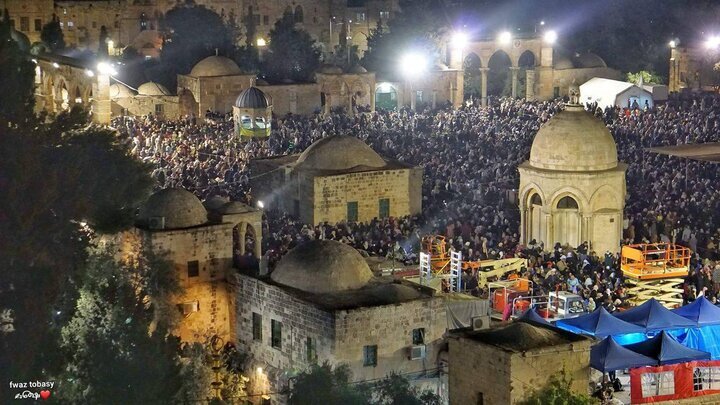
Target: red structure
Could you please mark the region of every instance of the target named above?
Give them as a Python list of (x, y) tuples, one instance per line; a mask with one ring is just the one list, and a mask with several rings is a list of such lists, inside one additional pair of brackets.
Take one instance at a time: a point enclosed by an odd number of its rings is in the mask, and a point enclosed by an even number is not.
[(643, 404), (697, 397), (715, 394), (720, 394), (720, 360), (696, 361), (667, 365), (642, 367), (630, 369), (631, 404)]

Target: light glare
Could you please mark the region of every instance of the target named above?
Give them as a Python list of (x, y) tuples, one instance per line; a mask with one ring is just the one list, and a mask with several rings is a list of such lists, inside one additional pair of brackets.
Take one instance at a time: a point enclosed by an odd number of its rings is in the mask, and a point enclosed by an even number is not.
[(512, 39), (512, 34), (508, 31), (504, 31), (498, 35), (498, 42), (503, 45), (507, 45), (511, 43)]
[(720, 47), (720, 36), (711, 36), (706, 42), (706, 47), (712, 49), (718, 48), (719, 45)]
[(468, 35), (466, 33), (462, 32), (455, 32), (452, 37), (451, 40), (451, 45), (456, 49), (462, 49), (466, 47), (469, 41)]
[(401, 61), (400, 66), (401, 70), (405, 76), (410, 77), (414, 77), (418, 76), (424, 72), (427, 68), (428, 63), (426, 58), (421, 54), (416, 52), (412, 52), (404, 55)]
[(558, 36), (556, 32), (557, 31), (552, 30), (548, 31), (544, 34), (544, 39), (546, 43), (550, 44), (554, 44), (557, 40)]
[(101, 62), (97, 64), (97, 69), (100, 74), (107, 75), (116, 75), (117, 73), (116, 69), (110, 64), (105, 62)]

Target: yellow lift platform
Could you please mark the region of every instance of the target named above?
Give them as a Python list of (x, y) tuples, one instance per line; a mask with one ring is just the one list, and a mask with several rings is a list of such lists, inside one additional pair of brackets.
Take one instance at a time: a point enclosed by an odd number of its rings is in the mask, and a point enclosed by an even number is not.
[(630, 302), (634, 305), (639, 305), (650, 299), (654, 298), (669, 308), (676, 307), (682, 304), (682, 288), (683, 278), (689, 275), (691, 253), (691, 249), (672, 243), (652, 243), (650, 244), (637, 244), (623, 246), (621, 252), (621, 270), (626, 278), (627, 292)]

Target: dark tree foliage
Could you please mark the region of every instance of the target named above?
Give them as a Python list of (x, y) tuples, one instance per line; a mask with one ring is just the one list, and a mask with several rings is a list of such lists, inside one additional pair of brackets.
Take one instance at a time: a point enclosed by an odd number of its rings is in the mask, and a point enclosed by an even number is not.
[(435, 60), (439, 58), (442, 45), (442, 39), (450, 24), (443, 2), (438, 0), (400, 0), (401, 11), (391, 18), (386, 28), (378, 27), (372, 31), (368, 39), (368, 49), (364, 54), (361, 62), (367, 70), (389, 73), (395, 73), (401, 56), (405, 52), (409, 50), (426, 54), (429, 60)]
[(58, 375), (57, 395), (69, 403), (139, 403), (156, 404), (166, 403), (182, 388), (181, 367), (178, 354), (179, 340), (168, 333), (174, 322), (168, 315), (169, 296), (179, 291), (172, 265), (146, 252), (142, 252), (132, 260), (119, 263), (114, 256), (113, 247), (109, 246), (92, 253), (82, 271), (81, 284), (74, 315), (61, 331), (61, 348), (67, 362), (64, 372)]
[(597, 400), (586, 395), (578, 394), (572, 390), (571, 385), (572, 381), (567, 375), (564, 369), (561, 372), (550, 376), (549, 380), (545, 386), (539, 389), (534, 391), (519, 404), (522, 405), (591, 405), (598, 404)]
[(217, 53), (221, 55), (230, 55), (234, 52), (233, 31), (217, 13), (200, 5), (177, 6), (166, 13), (164, 21), (164, 30), (167, 34), (160, 58), (162, 67), (159, 71), (156, 80), (170, 88), (176, 88), (176, 74), (188, 74), (193, 66), (202, 59)]
[(60, 23), (59, 18), (55, 15), (53, 15), (52, 20), (43, 26), (41, 32), (41, 39), (48, 47), (52, 52), (56, 51), (61, 50), (65, 48), (65, 44), (64, 37)]
[(277, 21), (270, 33), (270, 41), (262, 65), (262, 72), (270, 82), (280, 82), (287, 79), (298, 82), (308, 82), (314, 80), (314, 74), (320, 64), (320, 52), (311, 36), (306, 31), (297, 28), (294, 15), (286, 14)]
[(3, 95), (12, 95), (12, 97), (2, 97), (0, 104), (0, 128), (6, 128), (10, 126), (29, 126), (34, 120), (33, 112), (34, 102), (34, 65), (26, 54), (21, 51), (18, 45), (11, 37), (10, 17), (6, 9), (0, 24), (0, 88)]

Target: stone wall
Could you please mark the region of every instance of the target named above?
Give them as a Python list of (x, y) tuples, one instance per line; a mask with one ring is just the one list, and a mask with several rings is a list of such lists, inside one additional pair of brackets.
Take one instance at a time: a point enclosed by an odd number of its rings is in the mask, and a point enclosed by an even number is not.
[(320, 93), (319, 86), (315, 83), (305, 83), (303, 84), (260, 85), (256, 86), (267, 95), (271, 97), (274, 115), (279, 116), (283, 116), (289, 113), (303, 115), (307, 115), (320, 110)]
[[(178, 96), (148, 96), (139, 95), (132, 97), (112, 99), (112, 112), (113, 116), (123, 115), (134, 116), (141, 116), (150, 115), (159, 116), (170, 120), (179, 118), (180, 114), (180, 106)], [(162, 113), (158, 115), (157, 108), (160, 104)]]
[(196, 113), (198, 117), (203, 117), (207, 110), (223, 113), (231, 112), (236, 99), (243, 89), (250, 87), (254, 75), (219, 76), (211, 77), (194, 77), (186, 75), (178, 75), (178, 86), (177, 94), (181, 93), (182, 89), (187, 89), (192, 93), (198, 105), (198, 110)]
[(577, 342), (529, 351), (522, 353), (515, 353), (478, 342), (470, 338), (459, 337), (449, 339), (449, 385), (451, 405), (459, 405), (480, 403), (498, 405), (510, 405), (521, 401), (535, 389), (539, 389), (546, 384), (550, 375), (555, 372), (565, 369), (572, 381), (572, 391), (583, 394), (588, 394), (589, 363), (591, 340)]
[[(52, 19), (53, 5), (53, 0), (0, 0), (0, 10), (8, 9), (12, 24), (16, 30), (26, 35), (31, 43), (40, 41), (41, 27)], [(40, 21), (36, 25), (36, 20)]]
[[(314, 178), (314, 200), (301, 202), (314, 207), (313, 216), (311, 223), (315, 224), (326, 221), (332, 223), (347, 220), (347, 202), (358, 202), (358, 221), (369, 221), (375, 218), (379, 218), (379, 200), (386, 198), (390, 200), (390, 210), (389, 215), (396, 217), (415, 213), (419, 211), (418, 202), (410, 199), (416, 200), (418, 195), (411, 183), (411, 179), (416, 182), (418, 177), (411, 169), (396, 169), (392, 170), (381, 170), (361, 172), (330, 176), (318, 176)], [(414, 212), (411, 208), (418, 209)]]
[[(438, 366), (437, 358), (443, 342), (443, 335), (446, 331), (447, 321), (443, 298), (435, 297), (382, 306), (360, 308), (352, 310), (336, 312), (335, 346), (334, 361), (348, 364), (353, 372), (353, 377), (355, 381), (382, 378), (391, 372), (402, 373), (417, 373), (425, 371), (434, 371)], [(423, 328), (425, 334), (426, 358), (417, 360), (410, 360), (410, 350), (413, 345), (413, 329)], [(363, 366), (364, 346), (377, 345), (377, 366)]]

